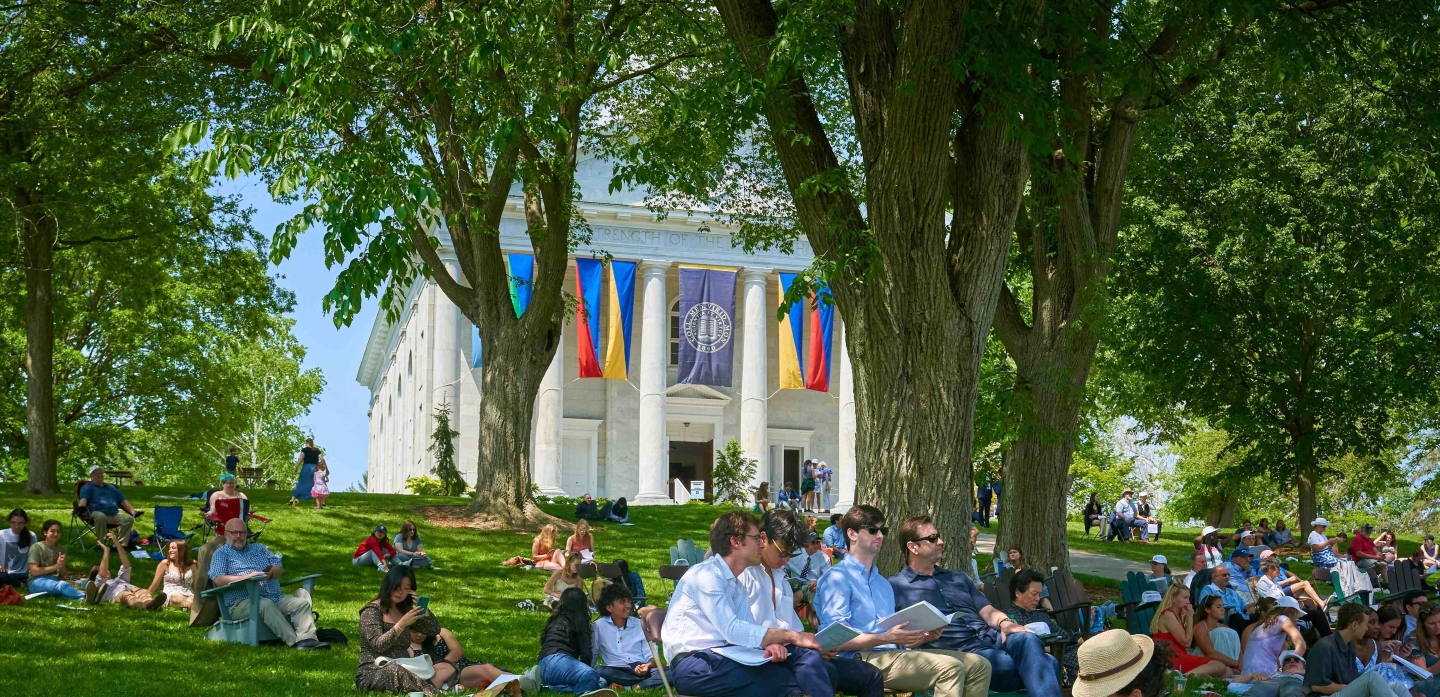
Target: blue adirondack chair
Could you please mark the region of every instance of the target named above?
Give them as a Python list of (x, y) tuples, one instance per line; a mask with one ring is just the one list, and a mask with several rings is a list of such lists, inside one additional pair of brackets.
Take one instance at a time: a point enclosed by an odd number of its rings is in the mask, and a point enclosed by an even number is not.
[(693, 540), (681, 539), (670, 549), (671, 565), (695, 565), (703, 561), (705, 550), (698, 548)]
[[(202, 597), (215, 597), (219, 604), (220, 620), (205, 633), (208, 640), (239, 643), (255, 646), (261, 642), (279, 638), (259, 619), (259, 587), (262, 579), (250, 578), (230, 584), (209, 589), (201, 593)], [(232, 616), (224, 601), (223, 594), (228, 591), (243, 586), (248, 595), (249, 602), (247, 615), (241, 617)], [(297, 584), (301, 584), (313, 599), (315, 579), (319, 578), (321, 574), (312, 574), (288, 581), (281, 582), (281, 587)]]

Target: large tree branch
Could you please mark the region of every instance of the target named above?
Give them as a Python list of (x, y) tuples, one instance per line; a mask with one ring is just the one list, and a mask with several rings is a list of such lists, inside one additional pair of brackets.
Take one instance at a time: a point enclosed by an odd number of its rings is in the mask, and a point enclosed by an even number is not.
[(1002, 283), (993, 325), (996, 334), (1000, 339), (1006, 350), (1012, 356), (1026, 356), (1030, 349), (1030, 339), (1032, 327), (1025, 322), (1019, 308), (1018, 302), (1007, 283)]

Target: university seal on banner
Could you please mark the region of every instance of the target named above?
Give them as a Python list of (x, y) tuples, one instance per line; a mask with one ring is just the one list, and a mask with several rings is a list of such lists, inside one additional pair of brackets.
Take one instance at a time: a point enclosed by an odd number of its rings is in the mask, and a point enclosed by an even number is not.
[(684, 333), (687, 343), (700, 353), (715, 353), (725, 348), (731, 338), (733, 326), (731, 318), (720, 305), (710, 302), (700, 302), (691, 307), (684, 319)]

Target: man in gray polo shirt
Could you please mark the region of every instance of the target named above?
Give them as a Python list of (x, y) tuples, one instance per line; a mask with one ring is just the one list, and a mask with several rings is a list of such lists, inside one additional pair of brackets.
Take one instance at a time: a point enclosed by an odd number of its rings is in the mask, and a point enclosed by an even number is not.
[(1360, 673), (1357, 664), (1354, 644), (1367, 633), (1368, 623), (1375, 620), (1375, 612), (1365, 605), (1347, 604), (1340, 609), (1335, 631), (1319, 640), (1307, 653), (1304, 683), (1312, 694), (1346, 697), (1394, 697), (1394, 693), (1380, 674), (1373, 672)]

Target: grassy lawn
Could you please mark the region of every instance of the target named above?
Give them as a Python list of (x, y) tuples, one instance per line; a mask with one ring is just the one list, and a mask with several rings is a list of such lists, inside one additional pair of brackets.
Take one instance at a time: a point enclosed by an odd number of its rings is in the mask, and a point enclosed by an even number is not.
[[(173, 608), (154, 614), (104, 604), (82, 612), (55, 608), (58, 599), (43, 596), (20, 607), (0, 607), (0, 664), (25, 669), (0, 672), (0, 694), (33, 694), (42, 683), (46, 695), (106, 693), (128, 695), (151, 694), (161, 687), (191, 694), (353, 694), (358, 650), (357, 611), (377, 593), (381, 575), (372, 567), (351, 566), (352, 551), (377, 522), (396, 532), (404, 519), (415, 520), (438, 569), (417, 571), (421, 595), (429, 595), (434, 613), (465, 645), (468, 656), (520, 671), (534, 664), (546, 614), (514, 609), (521, 599), (540, 600), (546, 573), (500, 567), (502, 559), (529, 552), (530, 535), (435, 526), (421, 519), (417, 507), (454, 504), (456, 500), (430, 497), (337, 493), (329, 498), (327, 510), (287, 506), (287, 491), (248, 490), (257, 513), (273, 519), (260, 541), (285, 556), (286, 579), (319, 572), (314, 605), (321, 616), (320, 625), (345, 631), (351, 642), (326, 652), (299, 652), (280, 646), (251, 647), (206, 641), (201, 630), (188, 627), (188, 613)], [(663, 605), (666, 588), (655, 571), (669, 561), (668, 548), (678, 538), (704, 539), (717, 510), (701, 504), (663, 509), (639, 508), (632, 510), (633, 526), (604, 525), (594, 532), (600, 559), (626, 558), (642, 576), (652, 601)], [(1109, 544), (1084, 537), (1081, 526), (1070, 525), (1072, 547), (1141, 561), (1158, 552), (1180, 560), (1197, 531), (1168, 530), (1159, 545)], [(70, 496), (22, 497), (18, 484), (0, 484), (0, 509), (26, 508), (36, 531), (47, 517), (62, 521), (70, 540)], [(156, 495), (183, 496), (190, 490), (149, 487), (125, 487), (134, 506), (150, 511), (157, 505), (184, 505), (186, 526), (198, 523), (198, 503), (156, 499)], [(71, 570), (83, 573), (99, 560), (98, 550), (70, 550)], [(147, 587), (156, 563), (137, 560), (134, 582)], [(545, 506), (549, 512), (567, 518), (574, 510), (568, 506)], [(143, 537), (152, 530), (149, 514), (136, 525)], [(1083, 578), (1087, 585), (1114, 586), (1113, 580)], [(1296, 572), (1308, 575), (1308, 564), (1292, 565)]]
[[(325, 652), (300, 652), (280, 646), (251, 647), (207, 641), (201, 629), (188, 628), (188, 613), (175, 608), (152, 614), (102, 604), (87, 612), (56, 609), (58, 599), (46, 596), (17, 607), (0, 608), (0, 664), (26, 669), (0, 671), (0, 694), (155, 694), (159, 688), (192, 694), (353, 694), (358, 651), (357, 611), (377, 594), (382, 575), (372, 567), (351, 566), (352, 551), (377, 522), (396, 532), (403, 520), (414, 519), (438, 570), (418, 570), (419, 593), (431, 597), (431, 608), (464, 645), (469, 656), (521, 671), (535, 664), (545, 613), (516, 611), (515, 604), (526, 598), (539, 602), (546, 573), (500, 567), (502, 559), (529, 552), (530, 535), (439, 527), (427, 524), (414, 510), (417, 506), (454, 503), (454, 499), (338, 493), (329, 498), (326, 511), (286, 506), (288, 492), (247, 490), (257, 513), (273, 519), (260, 541), (285, 556), (286, 579), (319, 572), (314, 601), (323, 626), (345, 631), (351, 643)], [(700, 504), (670, 509), (632, 509), (633, 526), (604, 526), (594, 532), (599, 559), (626, 558), (642, 576), (651, 597), (663, 600), (666, 591), (655, 569), (669, 563), (668, 548), (680, 537), (703, 538), (715, 514), (714, 508)], [(62, 521), (70, 538), (70, 496), (21, 497), (19, 485), (0, 484), (0, 508), (25, 507), (36, 530), (47, 517)], [(152, 499), (156, 495), (185, 495), (189, 490), (126, 486), (132, 505), (147, 510), (180, 502)], [(70, 550), (71, 568), (78, 573), (98, 562), (98, 550)], [(156, 562), (137, 561), (133, 580), (143, 588), (151, 582)], [(184, 502), (186, 527), (199, 521), (198, 502)], [(148, 513), (135, 527), (145, 537), (152, 529)], [(573, 507), (546, 507), (552, 513), (568, 517)]]

